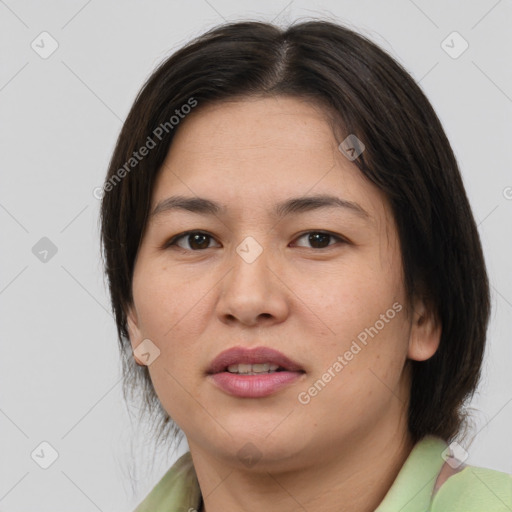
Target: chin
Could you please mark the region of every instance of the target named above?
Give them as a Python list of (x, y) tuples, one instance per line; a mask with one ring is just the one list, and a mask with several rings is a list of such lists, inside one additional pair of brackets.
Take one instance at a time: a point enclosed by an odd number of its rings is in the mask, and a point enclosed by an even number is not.
[(230, 435), (223, 431), (222, 439), (216, 438), (203, 439), (202, 446), (214, 456), (225, 460), (228, 464), (242, 469), (244, 468), (256, 471), (284, 471), (291, 470), (302, 461), (310, 461), (312, 456), (311, 452), (312, 448), (310, 436), (304, 436), (304, 430), (296, 427), (279, 430), (279, 427), (275, 428), (279, 422), (274, 422), (274, 431), (270, 428), (255, 429), (254, 425), (249, 432), (246, 425), (240, 423), (236, 428), (231, 425), (225, 425)]

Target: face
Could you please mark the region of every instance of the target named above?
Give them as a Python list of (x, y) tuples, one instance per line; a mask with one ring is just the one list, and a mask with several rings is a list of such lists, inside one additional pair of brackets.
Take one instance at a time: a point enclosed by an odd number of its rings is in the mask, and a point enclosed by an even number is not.
[[(137, 257), (133, 279), (134, 304), (129, 313), (129, 334), (139, 364), (148, 364), (153, 386), (165, 410), (186, 434), (190, 449), (241, 465), (246, 451), (261, 460), (261, 467), (289, 467), (331, 457), (337, 450), (355, 448), (371, 436), (392, 437), (404, 425), (410, 377), (404, 366), (407, 359), (427, 359), (436, 351), (435, 339), (406, 307), (399, 237), (386, 199), (342, 152), (322, 109), (297, 98), (279, 97), (240, 100), (207, 106), (182, 121), (153, 190), (151, 217)], [(265, 366), (236, 366), (237, 362), (265, 364), (265, 360), (282, 368), (267, 375), (235, 374), (231, 371), (260, 372), (274, 368)], [(177, 196), (197, 201), (184, 204), (165, 200)], [(138, 344), (150, 349), (144, 360)], [(214, 374), (210, 373), (213, 361), (220, 362)]]

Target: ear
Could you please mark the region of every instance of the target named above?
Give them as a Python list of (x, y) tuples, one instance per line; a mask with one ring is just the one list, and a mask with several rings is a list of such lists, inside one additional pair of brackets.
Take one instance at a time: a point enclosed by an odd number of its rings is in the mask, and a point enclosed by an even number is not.
[(412, 322), (409, 340), (408, 358), (417, 361), (423, 361), (428, 359), (433, 356), (439, 347), (442, 330), (442, 326), (432, 308), (428, 307), (423, 299), (418, 299), (413, 303)]
[(136, 362), (139, 366), (145, 366), (143, 362), (135, 355), (134, 351), (138, 344), (138, 340), (144, 339), (143, 338), (139, 325), (139, 321), (134, 304), (133, 306), (129, 306), (127, 313), (127, 328), (134, 358)]

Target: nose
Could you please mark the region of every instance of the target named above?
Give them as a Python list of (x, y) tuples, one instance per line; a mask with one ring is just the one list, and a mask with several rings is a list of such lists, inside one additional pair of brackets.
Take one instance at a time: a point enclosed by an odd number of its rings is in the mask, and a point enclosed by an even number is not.
[(268, 249), (264, 249), (255, 259), (247, 258), (243, 252), (239, 253), (234, 250), (229, 263), (231, 269), (220, 283), (221, 290), (217, 305), (217, 313), (221, 321), (227, 324), (239, 323), (248, 326), (254, 326), (260, 324), (270, 325), (284, 321), (288, 315), (290, 299), (289, 290), (283, 282), (278, 261)]

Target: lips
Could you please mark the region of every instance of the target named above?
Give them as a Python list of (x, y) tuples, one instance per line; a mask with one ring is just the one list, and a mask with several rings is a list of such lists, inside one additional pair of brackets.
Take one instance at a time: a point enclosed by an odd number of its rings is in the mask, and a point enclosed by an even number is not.
[(220, 353), (212, 362), (207, 371), (208, 374), (214, 374), (227, 371), (229, 366), (239, 364), (261, 364), (268, 363), (278, 365), (278, 371), (300, 372), (304, 372), (303, 368), (298, 364), (283, 354), (273, 349), (266, 347), (257, 347), (252, 349), (248, 349), (243, 347), (234, 347)]
[[(279, 391), (299, 381), (305, 374), (304, 369), (297, 363), (278, 351), (265, 347), (259, 347), (251, 349), (240, 347), (234, 347), (219, 354), (213, 361), (207, 371), (207, 378), (216, 388), (229, 395), (239, 398), (263, 398), (275, 394)], [(232, 371), (238, 369), (238, 374)]]

